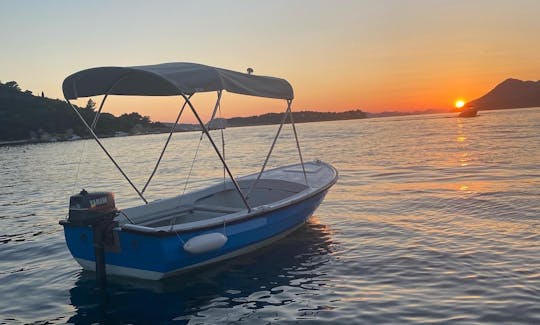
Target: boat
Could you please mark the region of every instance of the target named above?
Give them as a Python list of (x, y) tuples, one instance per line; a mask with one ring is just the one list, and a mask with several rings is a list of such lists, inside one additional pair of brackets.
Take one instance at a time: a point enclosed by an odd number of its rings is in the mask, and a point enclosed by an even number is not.
[(476, 117), (477, 115), (477, 109), (473, 107), (466, 107), (459, 113), (458, 117)]
[[(65, 79), (62, 86), (65, 98), (93, 138), (141, 200), (141, 205), (122, 208), (116, 206), (114, 193), (107, 191), (83, 191), (70, 197), (68, 218), (61, 220), (68, 249), (84, 270), (96, 271), (96, 277), (102, 281), (111, 275), (153, 280), (158, 280), (248, 253), (279, 240), (292, 233), (306, 222), (338, 179), (338, 172), (331, 164), (318, 160), (304, 162), (291, 108), (294, 96), (292, 85), (284, 79), (245, 73), (194, 63), (175, 62), (153, 65), (125, 67), (97, 67), (76, 72)], [(112, 96), (178, 96), (183, 103), (148, 180), (142, 188), (135, 185), (111, 155), (94, 131), (107, 97)], [(248, 175), (235, 177), (224, 158), (224, 143), (221, 151), (208, 130), (220, 106), (222, 92), (284, 100), (286, 105), (283, 117), (260, 169)], [(152, 201), (147, 200), (145, 193), (160, 163), (185, 108), (192, 110), (201, 130), (201, 138), (205, 136), (221, 163), (227, 178), (220, 182), (202, 189)], [(287, 124), (291, 124), (300, 161), (268, 170), (267, 164), (282, 129)], [(201, 92), (216, 92), (217, 98), (210, 121), (204, 124), (190, 98)], [(92, 96), (104, 96), (91, 124), (87, 123), (71, 100)]]

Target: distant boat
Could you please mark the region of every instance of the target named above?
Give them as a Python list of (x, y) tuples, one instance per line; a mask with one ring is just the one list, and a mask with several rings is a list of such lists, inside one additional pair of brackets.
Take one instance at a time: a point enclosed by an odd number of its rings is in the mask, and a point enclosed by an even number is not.
[(464, 108), (464, 110), (459, 113), (458, 117), (476, 117), (477, 115), (478, 110), (476, 108), (472, 107), (467, 107), (469, 108)]
[[(100, 280), (111, 274), (145, 279), (156, 280), (198, 267), (247, 253), (284, 237), (303, 225), (319, 205), (338, 177), (337, 169), (323, 161), (303, 162), (291, 108), (294, 90), (285, 79), (247, 74), (191, 63), (170, 63), (150, 66), (124, 67), (102, 67), (84, 70), (70, 76), (62, 83), (66, 101), (82, 97), (104, 95), (103, 101), (110, 95), (182, 96), (184, 103), (152, 173), (140, 191), (120, 168), (93, 131), (96, 124), (89, 126), (77, 109), (72, 107), (92, 136), (144, 202), (144, 204), (120, 210), (115, 205), (113, 192), (82, 192), (71, 197), (68, 218), (60, 222), (63, 226), (68, 247), (73, 256), (84, 269), (95, 270)], [(286, 100), (287, 108), (264, 162), (259, 172), (237, 178), (232, 174), (224, 157), (225, 147), (217, 148), (209, 129), (226, 126), (203, 123), (190, 99), (195, 93), (217, 91), (217, 99), (212, 116), (213, 122), (220, 105), (222, 90), (245, 95)], [(179, 191), (178, 195), (170, 198), (148, 202), (144, 196), (144, 192), (156, 170), (183, 111), (187, 106), (197, 118), (202, 133), (199, 144), (205, 134), (230, 178), (203, 189), (187, 193)], [(288, 117), (293, 129), (300, 163), (265, 170), (276, 141)]]

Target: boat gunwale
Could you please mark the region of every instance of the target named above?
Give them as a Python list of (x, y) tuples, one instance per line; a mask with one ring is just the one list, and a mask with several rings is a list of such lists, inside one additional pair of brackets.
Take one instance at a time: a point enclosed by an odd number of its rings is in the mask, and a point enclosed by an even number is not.
[[(320, 161), (332, 170), (334, 174), (334, 176), (328, 183), (312, 192), (289, 201), (284, 202), (274, 207), (267, 209), (253, 209), (242, 217), (224, 222), (228, 225), (241, 223), (259, 217), (264, 214), (277, 211), (284, 209), (311, 198), (321, 193), (326, 191), (336, 183), (338, 179), (338, 171), (330, 164)], [(132, 233), (156, 237), (163, 237), (176, 236), (179, 234), (183, 234), (202, 231), (217, 228), (223, 228), (223, 219), (219, 223), (215, 223), (197, 226), (192, 228), (163, 230), (164, 229), (156, 230), (152, 227), (140, 226), (136, 228), (124, 228), (122, 225), (114, 229), (116, 229), (123, 232)], [(66, 220), (63, 220), (62, 225), (71, 226), (70, 222)], [(212, 218), (212, 219), (223, 218), (223, 216)], [(241, 211), (246, 211), (245, 209)]]
[[(326, 186), (315, 191), (306, 196), (276, 207), (266, 210), (258, 210), (253, 209), (251, 213), (246, 214), (244, 217), (226, 222), (226, 225), (231, 225), (241, 223), (261, 216), (270, 212), (275, 212), (287, 208), (300, 202), (311, 198), (325, 191), (333, 185), (337, 180), (337, 176), (333, 181)], [(145, 231), (141, 229), (125, 228), (121, 228), (121, 231), (125, 231), (127, 232), (148, 235), (158, 237), (166, 237), (195, 232), (217, 228), (223, 228), (223, 222), (218, 224), (204, 225), (197, 227), (185, 229), (181, 229), (149, 231)], [(151, 227), (145, 227), (151, 229)]]

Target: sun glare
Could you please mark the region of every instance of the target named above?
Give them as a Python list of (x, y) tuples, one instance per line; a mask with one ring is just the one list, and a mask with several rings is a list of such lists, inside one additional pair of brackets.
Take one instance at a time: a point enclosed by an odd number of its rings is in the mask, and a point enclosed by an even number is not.
[(455, 103), (455, 107), (459, 109), (460, 108), (461, 108), (465, 105), (465, 101), (463, 100), (456, 100)]

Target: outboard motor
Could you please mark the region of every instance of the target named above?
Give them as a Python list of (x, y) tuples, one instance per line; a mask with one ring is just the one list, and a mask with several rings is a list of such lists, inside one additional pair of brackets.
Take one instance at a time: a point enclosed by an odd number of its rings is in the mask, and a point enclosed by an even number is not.
[(105, 248), (115, 246), (115, 237), (112, 229), (119, 224), (113, 220), (116, 216), (118, 212), (115, 205), (114, 196), (113, 192), (92, 192), (90, 193), (83, 189), (79, 194), (70, 197), (69, 213), (67, 223), (77, 226), (91, 226), (93, 233), (93, 242), (96, 266), (96, 278), (100, 285), (104, 287), (106, 278), (105, 265)]
[(106, 221), (112, 220), (116, 216), (117, 210), (115, 204), (113, 192), (97, 192), (89, 193), (83, 189), (79, 194), (71, 196), (70, 200), (68, 221), (73, 224), (78, 226), (93, 225)]
[(69, 198), (69, 212), (68, 221), (74, 225), (79, 226), (91, 226), (106, 221), (112, 220), (117, 214), (116, 206), (114, 203), (114, 194), (110, 192), (97, 192), (89, 193), (83, 189), (80, 193)]

